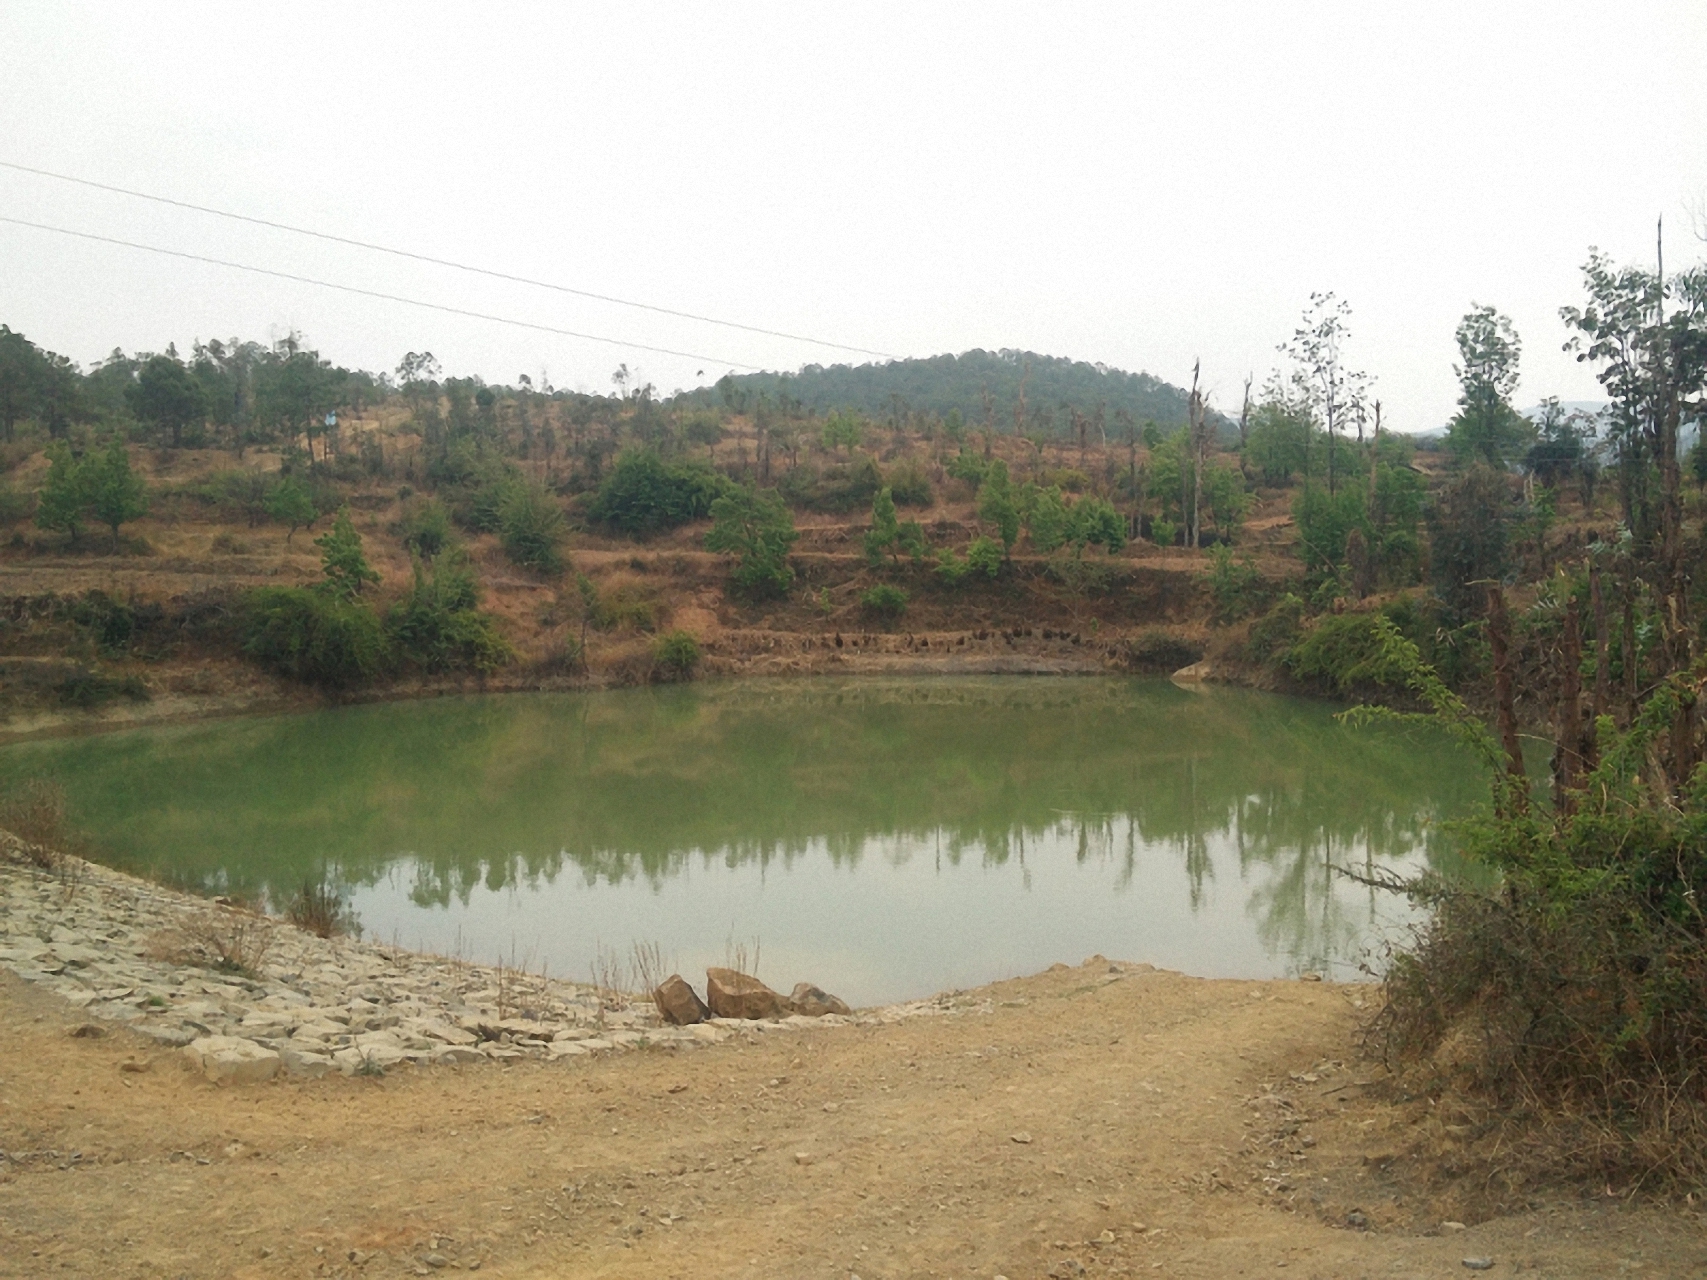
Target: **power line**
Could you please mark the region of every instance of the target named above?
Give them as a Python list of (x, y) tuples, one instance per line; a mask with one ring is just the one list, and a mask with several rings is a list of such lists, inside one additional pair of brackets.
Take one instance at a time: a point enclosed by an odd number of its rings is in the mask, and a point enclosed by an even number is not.
[(252, 273), (387, 301), (625, 348), (682, 357), (749, 371), (759, 371), (759, 367), (703, 354), (607, 337), (383, 292), (217, 258), (0, 215), (0, 222)]
[(3, 168), (255, 225), (511, 282), (684, 319), (886, 359), (897, 358), (890, 353), (644, 303), (405, 250), (238, 213), (1, 160)]

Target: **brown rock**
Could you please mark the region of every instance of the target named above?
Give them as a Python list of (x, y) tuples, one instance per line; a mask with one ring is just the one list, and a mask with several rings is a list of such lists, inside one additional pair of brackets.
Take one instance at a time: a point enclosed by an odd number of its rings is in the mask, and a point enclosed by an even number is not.
[(730, 1018), (757, 1019), (781, 1017), (786, 1011), (783, 998), (754, 977), (731, 969), (707, 968), (707, 1002), (715, 1016)]
[(789, 1000), (793, 1012), (811, 1017), (818, 1017), (830, 1014), (848, 1015), (852, 1011), (844, 1001), (811, 984), (802, 982), (795, 986)]
[(676, 1025), (690, 1025), (702, 1022), (709, 1016), (709, 1010), (691, 986), (678, 974), (673, 974), (658, 986), (652, 993), (652, 997), (659, 1012), (666, 1022)]

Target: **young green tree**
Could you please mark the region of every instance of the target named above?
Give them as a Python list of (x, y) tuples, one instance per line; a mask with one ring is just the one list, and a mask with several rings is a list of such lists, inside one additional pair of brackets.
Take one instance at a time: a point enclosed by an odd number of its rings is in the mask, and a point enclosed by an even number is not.
[(517, 484), (510, 489), (499, 509), (499, 533), (506, 553), (515, 563), (547, 573), (560, 572), (563, 566), (561, 547), (566, 531), (562, 509), (550, 493), (537, 485)]
[(1087, 545), (1101, 545), (1110, 553), (1119, 552), (1125, 545), (1125, 520), (1106, 499), (1088, 496), (1079, 500), (1070, 510), (1068, 539), (1078, 552), (1082, 552)]
[(883, 487), (874, 496), (872, 508), (872, 528), (864, 535), (863, 546), (867, 561), (875, 565), (880, 563), (886, 551), (898, 559), (895, 546), (899, 532), (899, 522), (891, 488)]
[(1025, 516), (1025, 521), (1034, 551), (1048, 555), (1070, 539), (1071, 519), (1059, 488), (1052, 485), (1038, 489), (1027, 486), (1028, 491), (1022, 494), (1021, 506)]
[(91, 513), (112, 530), (114, 551), (118, 549), (119, 526), (146, 513), (149, 505), (145, 481), (132, 470), (124, 442), (116, 434), (102, 454), (87, 459), (83, 465), (86, 472), (84, 486)]
[(157, 439), (167, 437), (172, 448), (182, 448), (185, 429), (206, 419), (208, 407), (203, 388), (180, 361), (169, 355), (155, 355), (142, 365), (135, 382), (126, 387), (125, 397), (128, 406), (137, 419), (152, 429)]
[(1476, 306), (1462, 318), (1455, 335), (1463, 364), (1453, 366), (1461, 384), (1460, 409), (1448, 427), (1448, 445), (1462, 461), (1479, 460), (1491, 466), (1500, 466), (1520, 455), (1534, 432), (1531, 423), (1514, 409), (1510, 399), (1518, 384), (1521, 344), (1510, 319), (1489, 306)]
[(740, 489), (712, 502), (713, 527), (704, 540), (708, 550), (733, 554), (740, 558), (731, 580), (736, 587), (758, 597), (784, 595), (795, 577), (788, 563), (789, 549), (798, 537), (790, 511), (775, 492)]
[(366, 583), (379, 583), (380, 578), (366, 560), (360, 535), (354, 527), (349, 509), (347, 505), (337, 512), (332, 528), (314, 542), (322, 551), (322, 563), (325, 580), (322, 586), (328, 594), (343, 600), (353, 600), (359, 597)]
[(53, 442), (47, 449), (50, 466), (38, 495), (36, 517), (36, 525), (45, 530), (67, 532), (75, 545), (89, 504), (87, 463), (74, 457), (69, 447), (62, 442)]
[(265, 502), (266, 513), (271, 520), (288, 525), (287, 545), (293, 537), (297, 527), (310, 527), (318, 515), (309, 488), (301, 479), (293, 475), (286, 475), (268, 490)]
[(979, 518), (995, 526), (1005, 553), (1009, 555), (1020, 533), (1021, 515), (1005, 461), (996, 460), (991, 465), (978, 491)]

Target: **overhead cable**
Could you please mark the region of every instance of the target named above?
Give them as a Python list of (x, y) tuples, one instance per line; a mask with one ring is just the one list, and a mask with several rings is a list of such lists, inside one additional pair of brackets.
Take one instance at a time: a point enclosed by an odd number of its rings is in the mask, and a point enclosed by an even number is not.
[(759, 366), (725, 360), (720, 357), (604, 336), (472, 310), (213, 257), (1, 215), (0, 222), (82, 239), (144, 251), (412, 306), (625, 348), (704, 361), (712, 365), (759, 372)]
[(212, 207), (1, 160), (0, 167), (21, 172), (228, 219), (511, 282), (697, 322), (704, 323), (885, 359), (897, 358), (890, 353), (784, 331), (780, 331), (631, 300), (397, 248)]

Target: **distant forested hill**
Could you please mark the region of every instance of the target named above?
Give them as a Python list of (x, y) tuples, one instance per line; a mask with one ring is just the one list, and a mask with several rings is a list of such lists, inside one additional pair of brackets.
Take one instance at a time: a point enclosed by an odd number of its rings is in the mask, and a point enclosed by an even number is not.
[(948, 418), (956, 410), (967, 425), (975, 428), (990, 418), (1001, 432), (1012, 433), (1022, 382), (1025, 394), (1025, 429), (1051, 436), (1071, 433), (1073, 409), (1093, 420), (1101, 407), (1104, 431), (1111, 440), (1124, 432), (1128, 419), (1140, 429), (1148, 420), (1170, 429), (1186, 422), (1186, 392), (1148, 374), (1016, 350), (973, 352), (859, 365), (807, 366), (794, 374), (762, 373), (727, 377), (717, 386), (740, 409), (763, 392), (774, 402), (785, 396), (814, 412), (853, 408), (880, 420), (900, 412)]

